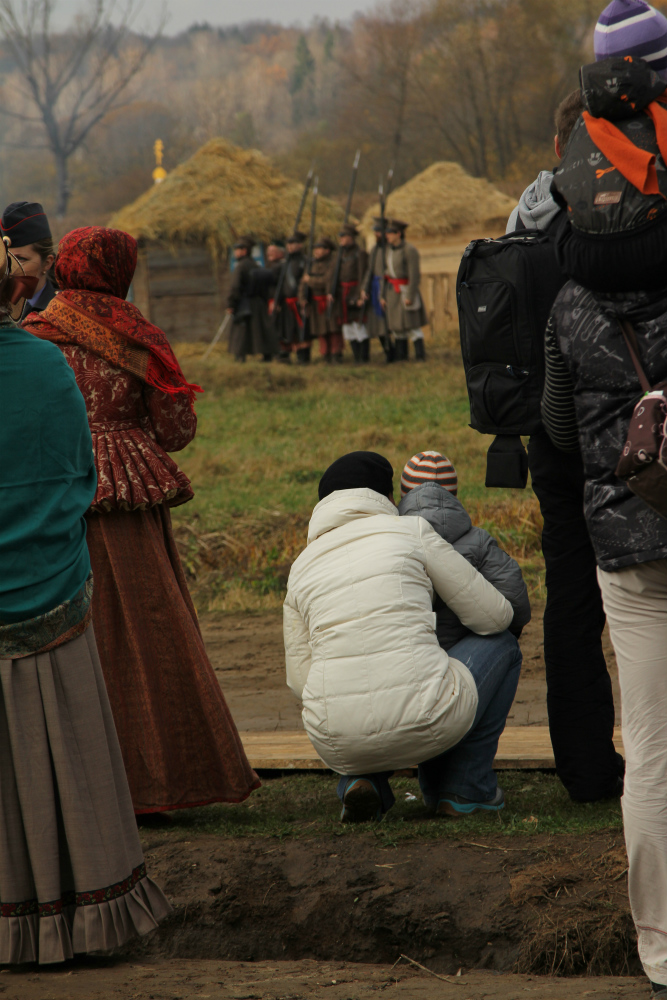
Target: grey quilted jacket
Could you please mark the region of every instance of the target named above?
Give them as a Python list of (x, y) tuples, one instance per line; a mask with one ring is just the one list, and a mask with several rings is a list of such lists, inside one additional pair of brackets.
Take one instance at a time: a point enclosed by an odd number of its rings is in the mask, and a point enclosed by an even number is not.
[[(514, 610), (514, 618), (508, 630), (518, 635), (531, 618), (531, 610), (526, 586), (518, 563), (499, 547), (495, 539), (484, 529), (473, 527), (470, 517), (460, 501), (447, 490), (433, 482), (414, 487), (401, 501), (398, 507), (399, 515), (419, 516), (427, 520), (439, 535), (447, 541), (477, 569), (511, 604)], [(437, 614), (436, 634), (441, 647), (447, 650), (471, 632), (438, 597), (434, 608)]]

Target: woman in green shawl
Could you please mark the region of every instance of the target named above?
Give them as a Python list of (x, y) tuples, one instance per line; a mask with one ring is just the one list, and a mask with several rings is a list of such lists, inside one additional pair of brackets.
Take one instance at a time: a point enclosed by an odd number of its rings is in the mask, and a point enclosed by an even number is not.
[(77, 953), (109, 950), (155, 928), (171, 908), (157, 886), (147, 877), (125, 773), (90, 622), (92, 585), (84, 516), (96, 491), (96, 475), (85, 405), (72, 370), (57, 347), (22, 330), (11, 320), (12, 301), (29, 291), (29, 279), (11, 273), (12, 258), (0, 242), (0, 580), (0, 963), (59, 962)]

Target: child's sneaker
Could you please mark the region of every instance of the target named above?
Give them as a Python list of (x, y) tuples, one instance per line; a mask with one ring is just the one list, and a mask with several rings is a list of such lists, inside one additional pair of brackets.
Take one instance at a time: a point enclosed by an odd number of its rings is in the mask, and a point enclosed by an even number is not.
[(360, 778), (350, 781), (343, 796), (343, 806), (340, 819), (344, 823), (356, 823), (374, 820), (379, 821), (382, 816), (380, 795), (374, 784), (369, 779)]
[(439, 801), (436, 810), (436, 815), (460, 818), (469, 815), (482, 811), (497, 812), (504, 808), (504, 794), (501, 788), (497, 787), (494, 797), (486, 802), (476, 802), (455, 794), (449, 795), (445, 794)]

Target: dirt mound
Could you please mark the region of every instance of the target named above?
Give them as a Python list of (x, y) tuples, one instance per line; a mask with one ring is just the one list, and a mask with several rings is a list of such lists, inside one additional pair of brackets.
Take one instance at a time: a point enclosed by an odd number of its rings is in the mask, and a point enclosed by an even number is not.
[(149, 941), (135, 946), (133, 954), (183, 958), (214, 958), (243, 961), (311, 959), (393, 963), (403, 952), (442, 974), (453, 975), (462, 967), (527, 972), (635, 974), (640, 972), (628, 904), (622, 839), (611, 835), (589, 836), (583, 852), (580, 838), (563, 836), (512, 840), (490, 836), (480, 843), (447, 840), (390, 844), (381, 827), (343, 838), (240, 841), (205, 837), (189, 842), (161, 842), (151, 849), (150, 832), (145, 832), (147, 859), (151, 872), (175, 905), (174, 914)]

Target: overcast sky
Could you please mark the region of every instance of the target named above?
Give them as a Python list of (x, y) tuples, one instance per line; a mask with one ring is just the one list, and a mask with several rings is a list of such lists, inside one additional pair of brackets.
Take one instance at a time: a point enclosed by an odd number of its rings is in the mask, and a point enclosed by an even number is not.
[[(255, 20), (269, 20), (288, 25), (296, 23), (307, 25), (315, 17), (325, 17), (333, 21), (349, 19), (356, 11), (371, 9), (375, 4), (375, 0), (167, 0), (166, 5), (170, 15), (166, 30), (166, 34), (175, 34), (198, 22), (207, 22), (214, 26), (223, 26)], [(57, 0), (56, 17), (59, 26), (65, 27), (75, 13), (86, 9), (87, 0)], [(156, 23), (164, 5), (163, 0), (143, 0), (142, 13), (136, 23), (137, 28), (150, 27)], [(125, 6), (124, 0), (116, 0), (116, 5), (119, 9)]]

